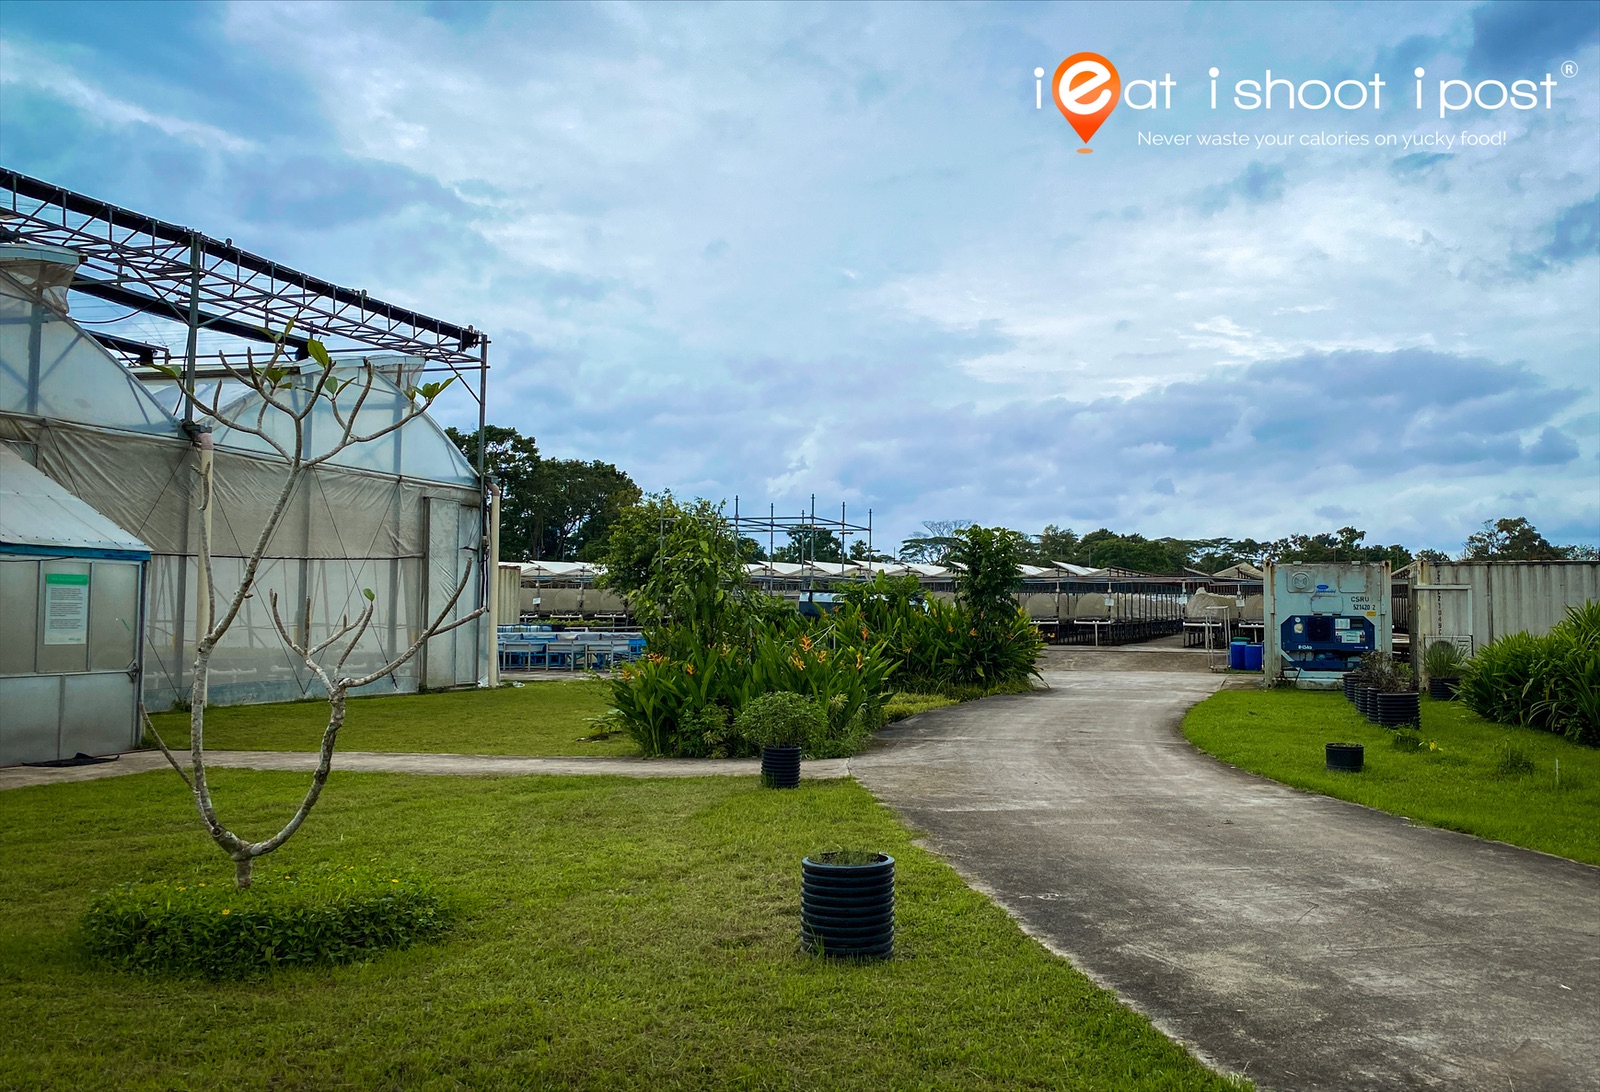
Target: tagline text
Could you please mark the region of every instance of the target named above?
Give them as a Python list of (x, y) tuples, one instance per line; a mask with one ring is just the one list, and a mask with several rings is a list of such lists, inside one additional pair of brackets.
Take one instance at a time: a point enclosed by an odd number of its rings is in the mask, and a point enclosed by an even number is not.
[(1240, 147), (1257, 149), (1297, 147), (1363, 147), (1392, 148), (1404, 151), (1431, 150), (1451, 151), (1466, 147), (1503, 147), (1507, 142), (1507, 132), (1441, 131), (1422, 133), (1361, 133), (1345, 132), (1273, 133), (1209, 132), (1163, 133), (1142, 130), (1137, 133), (1137, 145), (1156, 147)]

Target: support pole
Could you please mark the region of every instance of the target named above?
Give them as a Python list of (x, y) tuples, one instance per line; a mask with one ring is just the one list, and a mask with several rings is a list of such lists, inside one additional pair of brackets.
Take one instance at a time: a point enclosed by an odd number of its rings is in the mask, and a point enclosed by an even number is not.
[(197, 233), (191, 233), (190, 244), (190, 284), (185, 365), (185, 379), (183, 395), (184, 412), (183, 421), (186, 428), (194, 422), (194, 390), (196, 379), (197, 357), (197, 339), (199, 324), (199, 295), (201, 275), (203, 270), (201, 236)]
[(481, 635), (480, 648), (487, 651), (487, 662), (484, 677), (489, 687), (498, 686), (498, 632), (496, 615), (498, 584), (498, 491), (486, 474), (486, 393), (489, 337), (481, 332), (478, 336), (479, 362), (477, 464), (476, 469), (483, 492), (480, 525), (484, 532), (477, 555), (481, 593), (477, 604), (487, 609), (485, 632)]
[(208, 635), (212, 626), (210, 573), (208, 563), (214, 551), (212, 535), (212, 513), (216, 499), (214, 488), (214, 447), (212, 433), (208, 427), (196, 432), (195, 441), (198, 452), (198, 465), (202, 503), (201, 512), (202, 529), (201, 548), (197, 557), (196, 645)]
[(499, 615), (499, 536), (501, 516), (501, 493), (497, 483), (491, 481), (487, 486), (489, 497), (488, 565), (486, 570), (489, 581), (487, 627), (490, 646), (487, 674), (487, 684), (490, 689), (499, 687), (499, 648), (498, 637)]

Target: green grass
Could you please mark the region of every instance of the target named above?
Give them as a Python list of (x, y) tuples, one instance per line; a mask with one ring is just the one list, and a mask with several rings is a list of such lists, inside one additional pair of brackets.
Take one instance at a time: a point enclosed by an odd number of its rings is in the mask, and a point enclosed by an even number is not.
[(884, 706), (886, 720), (890, 723), (939, 708), (957, 704), (956, 699), (936, 694), (896, 692)]
[[(187, 796), (168, 775), (150, 774), (0, 792), (0, 1087), (155, 1089), (430, 1089), (459, 1088), (726, 1089), (1218, 1089), (1232, 1087), (1032, 940), (939, 861), (911, 845), (909, 833), (855, 782), (810, 783), (791, 791), (760, 790), (753, 779), (520, 778), (467, 780), (335, 772), (319, 809), (286, 849), (258, 865), (258, 884), (282, 869), (320, 862), (401, 861), (454, 892), (467, 917), (445, 940), (339, 969), (287, 971), (247, 984), (136, 977), (95, 968), (76, 949), (72, 930), (94, 891), (123, 880), (180, 875), (227, 883), (231, 867), (202, 836)], [(807, 853), (845, 848), (882, 850), (898, 858), (897, 957), (883, 964), (839, 964), (798, 954), (800, 858)], [(306, 779), (281, 773), (218, 769), (213, 779), (225, 819), (255, 837), (280, 820)]]
[[(1194, 707), (1183, 721), (1183, 732), (1197, 746), (1224, 761), (1284, 783), (1402, 815), (1420, 823), (1463, 832), (1600, 865), (1600, 750), (1571, 743), (1549, 733), (1490, 723), (1456, 702), (1422, 701), (1421, 750), (1396, 750), (1392, 731), (1368, 723), (1337, 693), (1284, 690), (1224, 690)], [(1358, 775), (1325, 771), (1323, 745), (1329, 742), (1363, 743), (1365, 769)], [(1513, 760), (1520, 754), (1532, 769), (1519, 773)], [(1559, 759), (1561, 782), (1556, 786), (1556, 763)]]
[[(624, 730), (594, 740), (598, 727), (590, 720), (612, 708), (610, 684), (602, 679), (528, 683), (520, 687), (350, 699), (346, 723), (339, 736), (339, 750), (409, 753), (454, 753), (541, 756), (636, 756), (640, 750)], [(315, 751), (326, 723), (327, 705), (322, 701), (207, 708), (205, 735), (208, 750)], [(897, 692), (884, 707), (890, 722), (989, 694), (1017, 692), (1019, 685), (990, 688), (968, 687), (953, 696)], [(188, 748), (188, 713), (169, 712), (152, 715), (153, 724), (171, 749)]]
[[(572, 681), (533, 682), (518, 687), (351, 699), (338, 743), (340, 750), (415, 753), (457, 753), (540, 756), (627, 756), (639, 753), (635, 742), (621, 731), (599, 740), (584, 739), (598, 730), (589, 720), (612, 707), (609, 682), (585, 679)], [(205, 739), (208, 750), (314, 751), (319, 745), (329, 709), (323, 700), (262, 705), (211, 707), (206, 712)], [(188, 748), (188, 713), (157, 713), (151, 720), (170, 748)]]

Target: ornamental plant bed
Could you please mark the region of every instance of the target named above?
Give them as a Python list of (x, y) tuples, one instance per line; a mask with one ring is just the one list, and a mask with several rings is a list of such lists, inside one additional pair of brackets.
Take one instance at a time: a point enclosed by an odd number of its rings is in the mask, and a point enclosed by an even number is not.
[(450, 929), (452, 914), (444, 900), (428, 883), (394, 869), (348, 865), (269, 874), (246, 890), (229, 883), (197, 879), (126, 884), (102, 893), (91, 902), (83, 924), (84, 944), (91, 955), (111, 967), (142, 973), (192, 974), (215, 979), (246, 979), (281, 967), (327, 965), (359, 961), (385, 949), (402, 948), (441, 937)]

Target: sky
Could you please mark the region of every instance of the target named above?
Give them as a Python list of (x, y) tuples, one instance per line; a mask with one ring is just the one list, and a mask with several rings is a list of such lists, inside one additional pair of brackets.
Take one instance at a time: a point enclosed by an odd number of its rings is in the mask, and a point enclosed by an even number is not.
[[(545, 456), (613, 461), (644, 487), (795, 513), (808, 503), (873, 524), (881, 547), (936, 519), (1185, 537), (1277, 537), (1356, 525), (1373, 541), (1454, 550), (1486, 519), (1525, 515), (1552, 541), (1600, 543), (1600, 3), (1216, 4), (936, 4), (0, 3), (0, 163), (27, 174), (220, 237), (308, 272), (491, 334), (488, 420), (535, 436)], [(1082, 51), (1109, 61), (1126, 92), (1086, 145), (1051, 95), (1057, 66)], [(1272, 108), (1241, 109), (1236, 83), (1280, 81)], [(452, 394), (436, 410), (444, 424), (476, 425), (476, 405)], [(1353, 109), (1312, 107), (1334, 86)], [(1533, 92), (1492, 109), (1522, 79)]]

